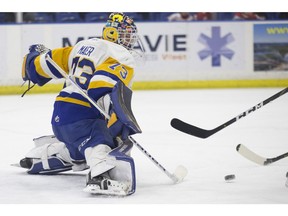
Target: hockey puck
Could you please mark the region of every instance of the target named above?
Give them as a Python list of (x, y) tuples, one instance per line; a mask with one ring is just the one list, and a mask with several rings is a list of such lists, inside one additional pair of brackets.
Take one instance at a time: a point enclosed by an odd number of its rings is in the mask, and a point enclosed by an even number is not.
[(235, 179), (235, 175), (233, 174), (229, 175), (226, 175), (225, 177), (225, 181), (230, 181)]

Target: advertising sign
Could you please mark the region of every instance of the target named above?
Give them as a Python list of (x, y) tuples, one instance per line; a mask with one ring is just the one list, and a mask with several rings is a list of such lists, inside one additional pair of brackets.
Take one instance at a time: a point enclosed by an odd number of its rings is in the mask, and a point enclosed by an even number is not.
[(254, 24), (254, 70), (257, 71), (288, 71), (288, 24), (280, 24), (274, 23), (272, 24)]

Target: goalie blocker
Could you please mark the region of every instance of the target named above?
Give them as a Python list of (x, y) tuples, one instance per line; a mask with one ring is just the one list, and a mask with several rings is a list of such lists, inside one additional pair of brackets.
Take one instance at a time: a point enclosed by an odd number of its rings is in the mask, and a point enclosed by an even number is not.
[(110, 132), (114, 138), (115, 137), (121, 135), (122, 140), (126, 140), (128, 136), (128, 135), (132, 135), (138, 133), (142, 133), (142, 132), (133, 114), (131, 107), (132, 92), (129, 88), (125, 86), (123, 82), (120, 79), (114, 87), (110, 96), (113, 105), (112, 108), (111, 118), (109, 120), (108, 125)]

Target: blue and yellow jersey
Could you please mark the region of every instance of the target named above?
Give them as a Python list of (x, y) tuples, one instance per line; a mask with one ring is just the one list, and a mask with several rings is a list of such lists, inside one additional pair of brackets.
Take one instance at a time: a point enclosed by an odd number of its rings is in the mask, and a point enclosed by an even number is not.
[[(96, 101), (103, 96), (111, 92), (117, 81), (122, 80), (126, 86), (131, 88), (133, 80), (135, 63), (133, 57), (128, 50), (121, 46), (111, 42), (95, 38), (93, 39), (85, 40), (78, 43), (73, 47), (67, 47), (52, 50), (48, 53), (51, 57), (67, 74), (72, 75), (78, 85), (83, 89), (87, 91), (88, 95)], [(58, 125), (62, 125), (85, 119), (103, 118), (100, 113), (86, 98), (82, 96), (72, 84), (67, 81), (59, 94), (56, 98), (52, 120), (52, 124)], [(36, 79), (45, 83), (52, 79), (58, 79), (63, 78), (57, 70), (45, 60), (45, 55), (43, 54), (36, 57), (32, 63), (30, 63), (29, 71)]]

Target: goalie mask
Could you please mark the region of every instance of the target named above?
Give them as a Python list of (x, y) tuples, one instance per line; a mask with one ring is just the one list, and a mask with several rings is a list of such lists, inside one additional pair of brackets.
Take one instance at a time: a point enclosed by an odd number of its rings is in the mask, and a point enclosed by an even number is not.
[(116, 43), (124, 47), (130, 51), (133, 50), (134, 46), (138, 43), (139, 46), (141, 50), (141, 52), (144, 52), (144, 50), (141, 42), (138, 35), (138, 31), (136, 26), (134, 23), (133, 19), (126, 15), (122, 13), (111, 13), (108, 19), (106, 24), (103, 29), (102, 36), (103, 39), (112, 42)]

